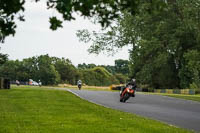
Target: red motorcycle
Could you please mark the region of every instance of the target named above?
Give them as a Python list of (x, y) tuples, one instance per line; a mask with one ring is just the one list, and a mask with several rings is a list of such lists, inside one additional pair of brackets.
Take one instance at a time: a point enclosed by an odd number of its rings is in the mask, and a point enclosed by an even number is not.
[(123, 91), (124, 92), (120, 91), (120, 102), (126, 102), (126, 99), (127, 101), (130, 97), (134, 97), (135, 95), (135, 90), (134, 90), (132, 85), (128, 85)]

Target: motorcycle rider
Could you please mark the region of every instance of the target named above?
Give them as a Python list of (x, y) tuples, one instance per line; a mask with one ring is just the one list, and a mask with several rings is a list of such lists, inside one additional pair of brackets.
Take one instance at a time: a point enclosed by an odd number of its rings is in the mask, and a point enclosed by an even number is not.
[[(78, 80), (77, 84), (80, 91), (82, 85), (82, 81), (80, 80)], [(79, 88), (79, 86), (80, 86), (80, 87)]]
[(132, 87), (132, 88), (134, 91), (133, 97), (135, 97), (135, 93), (137, 85), (136, 84), (136, 79), (132, 79), (131, 81), (127, 83), (125, 87), (121, 87), (121, 94), (125, 89), (125, 88), (129, 86), (130, 84)]

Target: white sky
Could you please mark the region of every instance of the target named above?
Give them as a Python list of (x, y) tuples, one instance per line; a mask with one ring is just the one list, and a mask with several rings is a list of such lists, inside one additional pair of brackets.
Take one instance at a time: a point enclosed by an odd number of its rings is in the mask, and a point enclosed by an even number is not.
[(89, 44), (81, 43), (76, 35), (77, 30), (86, 29), (93, 30), (100, 29), (100, 26), (92, 24), (89, 20), (86, 20), (82, 17), (76, 17), (76, 21), (64, 22), (63, 24), (63, 28), (58, 29), (57, 31), (53, 31), (49, 29), (50, 24), (49, 23), (49, 17), (56, 15), (56, 11), (48, 10), (46, 8), (46, 4), (43, 2), (36, 3), (34, 2), (26, 2), (25, 9), (25, 22), (17, 22), (17, 28), (16, 33), (14, 37), (7, 37), (4, 44), (0, 44), (1, 49), (0, 52), (9, 55), (9, 59), (15, 60), (17, 59), (21, 60), (25, 58), (47, 54), (50, 56), (55, 56), (60, 58), (63, 57), (70, 59), (74, 65), (78, 66), (77, 65), (81, 63), (87, 63), (85, 64), (93, 63), (99, 65), (114, 65), (114, 60), (119, 59), (128, 59), (129, 56), (128, 51), (128, 47), (124, 48), (112, 57), (104, 55), (103, 53), (99, 55), (89, 54), (87, 51)]

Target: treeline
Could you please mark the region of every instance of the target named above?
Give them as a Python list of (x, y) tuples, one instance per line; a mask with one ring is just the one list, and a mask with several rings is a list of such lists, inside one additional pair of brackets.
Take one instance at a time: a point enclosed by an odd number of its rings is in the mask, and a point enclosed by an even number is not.
[(41, 81), (43, 85), (55, 85), (61, 83), (65, 83), (74, 85), (78, 82), (76, 81), (80, 79), (82, 80), (84, 84), (88, 85), (103, 86), (107, 86), (113, 84), (122, 84), (126, 82), (128, 75), (128, 61), (126, 60), (116, 60), (115, 62), (115, 66), (105, 65), (98, 66), (94, 64), (79, 64), (76, 68), (69, 59), (53, 57), (50, 57), (47, 53), (47, 55), (36, 56), (31, 58), (23, 59), (22, 61), (16, 60), (9, 60), (0, 66), (0, 77), (6, 77), (13, 81), (17, 80), (21, 81), (26, 82), (30, 79), (32, 79), (35, 81)]

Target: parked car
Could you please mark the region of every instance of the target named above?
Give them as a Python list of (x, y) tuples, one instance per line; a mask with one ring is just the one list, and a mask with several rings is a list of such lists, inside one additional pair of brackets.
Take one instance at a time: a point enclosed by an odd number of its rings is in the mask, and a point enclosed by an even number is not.
[(39, 86), (39, 83), (35, 82), (37, 81), (32, 81), (32, 84), (30, 85)]
[(34, 81), (31, 79), (29, 79), (29, 85), (38, 86), (40, 85), (38, 82)]

